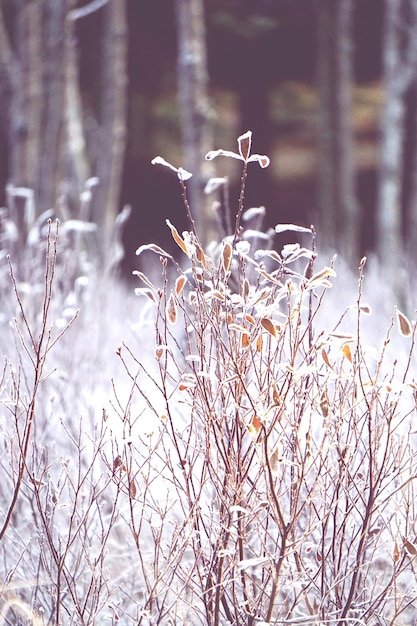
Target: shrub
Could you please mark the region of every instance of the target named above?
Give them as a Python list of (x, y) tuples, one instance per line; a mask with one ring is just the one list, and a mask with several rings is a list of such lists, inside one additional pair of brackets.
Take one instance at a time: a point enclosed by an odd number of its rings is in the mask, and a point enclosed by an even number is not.
[[(152, 244), (139, 247), (138, 254), (151, 250), (159, 260), (162, 280), (135, 271), (141, 285), (135, 291), (149, 303), (148, 319), (136, 328), (137, 338), (121, 343), (116, 351), (125, 375), (125, 383), (113, 382), (113, 400), (91, 415), (90, 426), (70, 411), (59, 420), (51, 413), (54, 428), (60, 428), (61, 456), (45, 442), (39, 429), (48, 399), (45, 360), (69, 336), (49, 331), (49, 308), (53, 293), (56, 241), (48, 230), (43, 315), (36, 333), (27, 319), (17, 283), (13, 280), (21, 315), (16, 327), (22, 358), (20, 366), (5, 368), (2, 387), (5, 441), (1, 463), (5, 474), (2, 490), (4, 586), (2, 616), (4, 623), (28, 623), (59, 624), (163, 624), (242, 625), (327, 624), (406, 625), (416, 620), (415, 569), (416, 544), (414, 481), (416, 470), (414, 418), (416, 385), (411, 375), (416, 327), (402, 312), (395, 310), (379, 351), (369, 349), (363, 338), (364, 319), (371, 311), (363, 301), (365, 258), (360, 262), (358, 291), (354, 305), (328, 325), (328, 290), (336, 279), (334, 261), (318, 269), (314, 228), (278, 224), (276, 232), (290, 232), (303, 243), (286, 244), (278, 254), (262, 231), (242, 231), (247, 166), (252, 160), (267, 167), (268, 157), (250, 154), (251, 133), (239, 137), (239, 154), (221, 150), (209, 153), (208, 157), (229, 156), (242, 160), (242, 185), (234, 231), (209, 251), (202, 249), (186, 197), (187, 172), (156, 159), (177, 172), (190, 222), (190, 231), (180, 234), (172, 223), (167, 224), (183, 258), (178, 260)], [(390, 345), (396, 332), (407, 345), (405, 356), (393, 361)], [(30, 522), (15, 527), (4, 514), (12, 509), (12, 514)], [(263, 242), (263, 248), (252, 251), (252, 240)], [(246, 218), (263, 213), (251, 210)]]

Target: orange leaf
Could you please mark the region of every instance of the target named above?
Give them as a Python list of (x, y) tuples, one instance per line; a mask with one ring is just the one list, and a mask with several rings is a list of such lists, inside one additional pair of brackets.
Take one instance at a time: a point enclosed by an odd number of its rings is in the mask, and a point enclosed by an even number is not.
[(267, 318), (262, 318), (261, 321), (261, 325), (275, 338), (277, 337), (276, 333), (276, 329), (273, 323)]
[(249, 336), (247, 333), (242, 333), (241, 340), (241, 346), (242, 348), (246, 348), (250, 345)]
[(344, 355), (349, 361), (351, 364), (352, 362), (352, 356), (350, 348), (348, 344), (345, 344), (342, 349), (342, 351)]
[(273, 383), (272, 386), (272, 399), (275, 405), (279, 406), (281, 403), (281, 398), (277, 388), (276, 383)]
[(195, 245), (196, 250), (196, 254), (198, 261), (202, 264), (205, 269), (207, 268), (206, 258), (204, 253), (200, 245), (196, 242)]
[(186, 276), (185, 275), (181, 275), (176, 279), (175, 288), (175, 292), (177, 296), (181, 293), (187, 280)]
[(188, 256), (189, 256), (189, 254), (186, 246), (184, 241), (180, 235), (179, 234), (176, 228), (171, 223), (167, 218), (166, 222), (169, 227), (171, 231), (172, 236), (174, 240), (183, 252)]
[(261, 352), (262, 351), (263, 341), (262, 337), (263, 336), (259, 335), (256, 342), (256, 348), (257, 352)]
[(258, 416), (255, 414), (252, 419), (251, 421), (251, 425), (254, 430), (255, 430), (257, 434), (261, 428), (262, 423)]

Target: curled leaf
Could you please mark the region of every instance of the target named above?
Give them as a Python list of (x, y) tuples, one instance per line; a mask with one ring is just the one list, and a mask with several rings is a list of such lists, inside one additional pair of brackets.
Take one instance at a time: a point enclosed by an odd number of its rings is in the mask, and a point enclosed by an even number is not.
[(166, 219), (166, 223), (169, 227), (171, 231), (172, 236), (174, 240), (183, 252), (188, 256), (189, 256), (189, 254), (186, 246), (184, 241), (180, 235), (179, 234), (176, 228), (171, 224), (170, 220)]
[(154, 244), (144, 244), (139, 247), (136, 251), (136, 255), (140, 256), (139, 255), (146, 251), (151, 251), (165, 257), (172, 258), (172, 255), (171, 255), (158, 246)]

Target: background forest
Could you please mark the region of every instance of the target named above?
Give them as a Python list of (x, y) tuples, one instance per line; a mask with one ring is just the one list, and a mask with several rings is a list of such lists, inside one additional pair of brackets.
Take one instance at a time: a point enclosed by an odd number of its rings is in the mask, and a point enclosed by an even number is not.
[[(208, 239), (217, 237), (211, 202), (201, 192), (214, 167), (200, 163), (205, 152), (219, 145), (232, 147), (236, 136), (250, 128), (254, 134), (255, 149), (271, 156), (273, 164), (261, 182), (256, 172), (247, 189), (247, 203), (267, 206), (268, 224), (290, 220), (317, 227), (320, 246), (344, 252), (356, 266), (358, 258), (373, 249), (382, 260), (412, 250), (416, 237), (415, 124), (416, 44), (416, 9), (414, 0), (342, 0), (336, 3), (326, 0), (234, 1), (169, 0), (77, 3), (73, 0), (3, 0), (1, 4), (0, 83), (2, 106), (0, 123), (3, 148), (0, 166), (0, 189), (18, 202), (15, 187), (32, 189), (35, 207), (31, 220), (53, 207), (58, 213), (99, 224), (98, 250), (108, 250), (115, 217), (125, 204), (133, 208), (124, 237), (127, 274), (137, 265), (133, 253), (139, 243), (166, 240), (164, 220), (178, 215), (179, 227), (186, 224), (180, 199), (172, 191), (175, 184), (149, 165), (152, 157), (161, 153), (195, 173), (190, 191), (195, 212), (204, 223)], [(87, 184), (91, 199), (88, 216), (78, 200)], [(232, 193), (238, 193), (238, 173), (230, 166)], [(25, 238), (24, 225), (20, 218), (19, 238)]]

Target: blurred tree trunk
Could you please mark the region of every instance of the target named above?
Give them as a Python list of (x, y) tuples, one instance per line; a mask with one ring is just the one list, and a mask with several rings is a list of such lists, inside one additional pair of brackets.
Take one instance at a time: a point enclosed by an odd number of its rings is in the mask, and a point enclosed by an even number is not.
[(317, 0), (317, 12), (318, 63), (317, 74), (319, 98), (318, 138), (319, 160), (318, 175), (319, 235), (324, 245), (337, 245), (348, 257), (350, 261), (356, 263), (359, 249), (359, 209), (355, 186), (354, 145), (352, 115), (353, 47), (352, 41), (354, 0)]
[(406, 109), (406, 118), (405, 127), (407, 132), (405, 137), (404, 172), (404, 187), (403, 191), (404, 203), (404, 214), (403, 233), (406, 253), (410, 255), (415, 263), (415, 252), (417, 249), (417, 80), (414, 80), (407, 94), (405, 103)]
[(377, 250), (378, 257), (384, 266), (394, 268), (393, 260), (402, 257), (402, 195), (404, 180), (404, 171), (405, 103), (406, 94), (416, 77), (417, 67), (417, 0), (386, 0), (383, 39), (383, 74), (385, 93), (385, 100), (381, 115), (381, 137), (378, 200), (376, 220)]
[(208, 96), (208, 74), (206, 52), (204, 7), (202, 0), (176, 0), (178, 55), (178, 92), (181, 121), (183, 148), (183, 160), (182, 167), (193, 173), (193, 177), (187, 182), (188, 198), (201, 242), (204, 246), (212, 239), (217, 237), (208, 199), (204, 193), (205, 184), (212, 174), (213, 168), (212, 164), (204, 160), (205, 154), (212, 148), (210, 116), (210, 108)]
[[(104, 258), (108, 252), (118, 206), (125, 139), (126, 72), (127, 52), (126, 0), (94, 0), (81, 8), (74, 8), (77, 0), (48, 0), (38, 1), (16, 0), (12, 3), (0, 5), (0, 92), (3, 104), (0, 114), (0, 123), (7, 138), (7, 170), (10, 189), (23, 186), (34, 191), (33, 210), (30, 215), (24, 205), (18, 207), (20, 236), (24, 242), (37, 216), (44, 211), (53, 208), (64, 217), (74, 217), (96, 221), (99, 230), (98, 247)], [(86, 116), (85, 95), (81, 93), (80, 74), (82, 55), (76, 26), (77, 20), (95, 11), (100, 15), (102, 27), (99, 31), (101, 80), (89, 92), (87, 100), (99, 103), (95, 109), (91, 105)], [(81, 213), (80, 195), (91, 175), (98, 175), (100, 182), (88, 212)], [(87, 117), (94, 130), (89, 136), (85, 122)]]
[(98, 140), (92, 144), (94, 149), (95, 173), (99, 179), (97, 192), (94, 196), (92, 220), (101, 226), (102, 244), (107, 251), (110, 247), (115, 220), (119, 210), (118, 204), (119, 200), (124, 156), (126, 144), (127, 86), (127, 33), (126, 0), (110, 0), (102, 10), (103, 18), (103, 28), (101, 44), (101, 90), (99, 104), (98, 124), (99, 128)]

